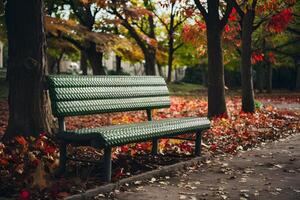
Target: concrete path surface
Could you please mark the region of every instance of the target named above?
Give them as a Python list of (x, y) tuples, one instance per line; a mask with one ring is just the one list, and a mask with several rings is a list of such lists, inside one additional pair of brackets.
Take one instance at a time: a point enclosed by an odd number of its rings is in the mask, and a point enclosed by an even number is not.
[[(268, 143), (259, 148), (238, 154), (234, 156), (219, 156), (207, 161), (203, 164), (184, 170), (175, 172), (166, 177), (156, 178), (143, 182), (139, 182), (117, 190), (109, 196), (112, 199), (129, 200), (169, 200), (184, 199), (188, 200), (205, 199), (209, 200), (214, 199), (253, 199), (262, 200), (266, 199), (279, 200), (300, 200), (300, 133), (285, 139), (275, 142)], [(94, 199), (108, 199), (101, 194)]]

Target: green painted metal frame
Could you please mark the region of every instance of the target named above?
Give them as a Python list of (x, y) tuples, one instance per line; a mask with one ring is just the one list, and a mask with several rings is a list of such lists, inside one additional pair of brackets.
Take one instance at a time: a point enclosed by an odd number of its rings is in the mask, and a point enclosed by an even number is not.
[[(90, 114), (87, 112), (81, 112), (70, 113), (61, 111), (63, 114), (59, 114), (57, 104), (55, 101), (66, 100), (69, 102), (78, 99), (71, 93), (77, 90), (76, 89), (70, 90), (68, 94), (63, 94), (62, 89), (59, 90), (54, 88), (63, 88), (65, 84), (69, 87), (75, 87), (84, 88), (88, 86), (99, 87), (104, 85), (105, 87), (111, 85), (113, 81), (115, 81), (114, 86), (124, 86), (124, 81), (126, 81), (133, 85), (134, 87), (139, 86), (144, 86), (151, 85), (157, 87), (165, 86), (165, 82), (160, 78), (156, 77), (152, 77), (150, 83), (143, 80), (143, 77), (133, 77), (128, 79), (128, 77), (117, 77), (122, 79), (120, 80), (115, 77), (97, 76), (90, 77), (86, 80), (80, 76), (80, 78), (72, 76), (48, 76), (48, 83), (50, 87), (50, 96), (52, 101), (52, 107), (58, 112), (53, 112), (58, 118), (59, 132), (62, 133), (66, 131), (64, 117), (85, 114)], [(133, 108), (126, 108), (117, 110), (111, 109), (111, 110), (106, 108), (102, 111), (100, 106), (100, 110), (90, 112), (93, 114), (98, 113), (107, 113), (117, 111), (127, 111), (140, 110), (143, 108), (146, 110), (147, 116), (148, 121), (152, 121), (152, 108), (158, 108), (169, 107), (170, 105), (168, 103), (164, 104), (159, 103), (160, 106), (153, 105), (142, 107), (144, 106)], [(112, 163), (111, 159), (112, 147), (110, 146), (104, 146), (104, 180), (107, 182), (111, 182), (111, 169)], [(68, 143), (73, 143), (65, 140), (61, 139), (59, 145), (60, 154), (58, 174), (64, 173), (66, 168), (67, 154), (66, 147)], [(201, 141), (202, 131), (208, 128), (196, 130), (195, 149), (195, 155), (198, 156), (201, 154)], [(81, 95), (81, 98), (89, 98), (96, 99), (101, 97), (105, 99), (106, 98), (112, 98), (111, 94), (101, 94), (99, 93), (91, 95), (90, 96), (86, 91), (85, 94)], [(169, 137), (152, 137), (152, 149), (151, 151), (152, 155), (156, 155), (158, 152), (158, 147), (159, 139)], [(95, 139), (90, 141), (89, 145), (93, 147), (98, 148), (103, 147), (99, 141)], [(157, 90), (161, 92), (156, 97), (165, 96), (165, 91), (161, 90)], [(127, 95), (123, 93), (121, 94), (116, 94), (120, 97), (132, 97)], [(140, 94), (136, 91), (132, 96), (136, 95), (135, 97)], [(148, 94), (149, 98), (156, 93)], [(97, 77), (101, 77), (101, 79), (97, 79)], [(73, 104), (68, 103), (69, 106)], [(136, 83), (135, 80), (139, 80)], [(69, 80), (72, 83), (68, 83)], [(186, 140), (192, 140), (191, 138)], [(97, 91), (102, 91), (98, 89)], [(56, 92), (59, 91), (59, 94)], [(145, 95), (144, 93), (141, 94)]]

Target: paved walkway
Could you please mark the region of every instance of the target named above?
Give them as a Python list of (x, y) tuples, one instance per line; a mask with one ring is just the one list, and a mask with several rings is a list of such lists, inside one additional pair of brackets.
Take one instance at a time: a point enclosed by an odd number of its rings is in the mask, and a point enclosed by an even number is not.
[[(177, 172), (169, 176), (158, 179), (153, 178), (145, 183), (136, 182), (135, 185), (124, 188), (124, 191), (116, 191), (113, 195), (113, 199), (128, 200), (157, 200), (161, 199), (164, 200), (189, 199), (193, 200), (200, 199), (242, 199), (240, 200), (250, 199), (265, 200), (263, 199), (282, 200), (295, 200), (300, 199), (300, 133), (280, 141), (269, 143), (262, 147), (242, 153), (236, 156), (218, 157), (201, 166)], [(101, 199), (100, 195), (97, 199)]]

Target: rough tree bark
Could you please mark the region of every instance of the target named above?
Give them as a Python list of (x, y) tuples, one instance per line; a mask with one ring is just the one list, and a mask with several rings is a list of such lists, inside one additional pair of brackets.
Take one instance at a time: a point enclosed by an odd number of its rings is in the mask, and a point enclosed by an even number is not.
[(151, 47), (149, 47), (147, 52), (144, 53), (145, 57), (145, 71), (146, 75), (156, 75), (155, 65), (156, 63), (156, 49)]
[(224, 72), (223, 57), (221, 37), (222, 37), (222, 28), (220, 27), (219, 12), (219, 1), (213, 0), (214, 1), (208, 0), (208, 10), (207, 33), (207, 38), (208, 60), (208, 117), (218, 116), (227, 113), (225, 100), (225, 89)]
[(89, 61), (90, 65), (91, 66), (93, 71), (93, 75), (104, 75), (106, 74), (104, 68), (102, 61), (103, 59), (103, 53), (98, 51), (97, 50), (96, 43), (92, 42), (89, 42), (89, 45), (85, 52)]
[(223, 60), (222, 43), (221, 39), (224, 28), (227, 23), (230, 14), (233, 6), (228, 0), (224, 15), (220, 18), (220, 10), (219, 8), (220, 4), (220, 0), (207, 0), (207, 9), (202, 5), (202, 1), (198, 0), (194, 0), (197, 7), (201, 13), (205, 21), (207, 29), (207, 40), (208, 62), (208, 117), (212, 117), (227, 114), (225, 99), (225, 92), (224, 69)]
[(9, 95), (8, 99), (9, 107), (9, 118), (7, 130), (3, 138), (5, 140), (17, 135), (32, 136), (38, 136), (41, 131), (51, 132), (51, 128), (52, 117), (50, 111), (50, 107), (48, 95), (44, 90), (43, 86), (44, 77), (47, 72), (45, 50), (45, 38), (43, 16), (43, 0), (30, 0), (24, 1), (10, 0), (6, 2), (5, 15), (8, 37), (8, 57), (9, 55), (8, 68)]
[(242, 110), (245, 112), (251, 112), (251, 113), (255, 112), (254, 92), (253, 87), (253, 79), (252, 72), (251, 57), (252, 49), (251, 45), (252, 41), (252, 29), (254, 17), (254, 10), (247, 10), (245, 14), (243, 15), (242, 20), (242, 41), (241, 62), (241, 68), (242, 90)]
[(208, 65), (208, 116), (210, 117), (225, 114), (227, 113), (225, 99), (225, 89), (224, 72), (223, 57), (221, 39), (222, 34), (218, 27), (211, 25), (213, 27), (207, 27), (207, 31)]

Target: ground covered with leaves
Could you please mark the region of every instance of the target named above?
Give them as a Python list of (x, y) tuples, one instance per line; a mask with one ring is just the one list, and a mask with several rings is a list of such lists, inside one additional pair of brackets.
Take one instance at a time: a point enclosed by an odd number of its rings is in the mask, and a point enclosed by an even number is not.
[[(100, 177), (103, 175), (99, 161), (102, 157), (103, 151), (86, 147), (74, 148), (69, 146), (68, 151), (74, 159), (85, 160), (90, 160), (91, 162), (70, 161), (67, 167), (68, 171), (63, 177), (54, 178), (54, 172), (58, 165), (58, 152), (56, 138), (42, 132), (39, 138), (26, 138), (19, 136), (6, 145), (0, 143), (0, 182), (5, 184), (0, 184), (0, 192), (2, 196), (24, 199), (56, 199), (78, 193), (102, 184)], [(269, 104), (273, 102), (280, 103), (300, 103), (300, 96), (290, 97), (261, 97), (256, 104), (257, 109), (255, 114), (241, 113), (241, 99), (237, 97), (227, 98), (228, 116), (220, 116), (211, 120), (212, 128), (204, 133), (202, 150), (212, 155), (227, 153), (235, 154), (239, 151), (246, 150), (269, 140), (275, 140), (300, 132), (300, 113), (287, 110), (279, 110)], [(149, 156), (151, 146), (150, 142), (131, 144), (115, 148), (113, 152), (113, 181), (158, 168), (163, 165), (168, 165), (192, 158), (194, 142), (175, 139), (161, 139), (159, 146), (160, 155), (156, 156)], [(68, 129), (74, 129), (86, 127), (95, 127), (105, 125), (132, 123), (146, 120), (146, 114), (142, 112), (129, 112), (67, 118), (66, 124)], [(155, 120), (172, 117), (198, 116), (203, 117), (207, 112), (207, 100), (193, 97), (171, 97), (172, 105), (169, 109), (155, 110), (153, 114)], [(7, 102), (0, 100), (0, 134), (3, 134), (7, 124), (8, 113)]]

